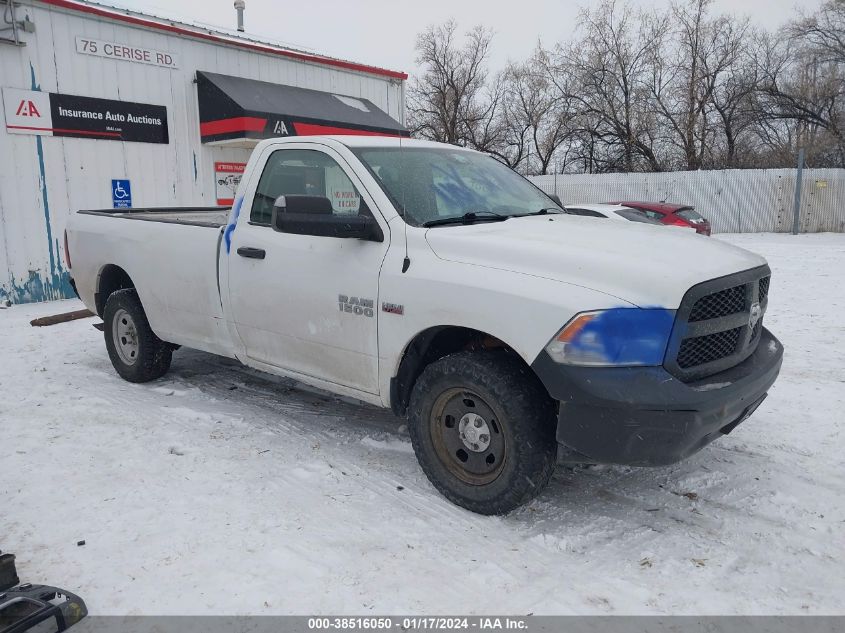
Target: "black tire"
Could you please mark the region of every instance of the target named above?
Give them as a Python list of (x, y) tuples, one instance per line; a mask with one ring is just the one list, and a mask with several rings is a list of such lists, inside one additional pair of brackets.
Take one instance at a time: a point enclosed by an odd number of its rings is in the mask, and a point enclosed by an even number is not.
[[(106, 303), (103, 314), (105, 343), (111, 361), (118, 374), (127, 381), (137, 383), (147, 382), (161, 377), (169, 370), (172, 357), (172, 346), (157, 337), (151, 329), (140, 300), (134, 289), (122, 289), (111, 294)], [(126, 336), (127, 332), (134, 332), (134, 336)]]
[[(460, 352), (446, 357), (427, 366), (414, 385), (409, 405), (409, 432), (418, 461), (429, 480), (444, 496), (456, 504), (474, 512), (487, 515), (505, 514), (532, 499), (543, 490), (554, 472), (557, 450), (555, 434), (556, 406), (538, 380), (520, 360), (504, 351)], [(469, 438), (470, 427), (479, 426)]]

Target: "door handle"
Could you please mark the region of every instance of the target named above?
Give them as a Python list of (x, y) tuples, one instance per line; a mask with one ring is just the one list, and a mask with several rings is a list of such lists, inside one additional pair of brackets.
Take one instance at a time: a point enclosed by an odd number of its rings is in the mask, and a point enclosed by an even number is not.
[(260, 259), (264, 259), (266, 254), (264, 249), (249, 247), (239, 247), (237, 250), (238, 255), (248, 258)]

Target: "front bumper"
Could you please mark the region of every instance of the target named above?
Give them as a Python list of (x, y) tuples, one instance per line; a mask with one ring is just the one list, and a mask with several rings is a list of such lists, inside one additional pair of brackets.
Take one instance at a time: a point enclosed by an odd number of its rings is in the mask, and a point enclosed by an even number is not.
[(561, 402), (556, 440), (563, 446), (561, 461), (602, 463), (649, 466), (671, 464), (690, 456), (718, 437), (729, 432), (748, 417), (762, 401), (777, 377), (782, 363), (783, 346), (765, 327), (755, 352), (741, 363), (727, 370), (695, 382), (685, 383), (670, 374), (662, 367), (575, 367), (555, 363), (544, 350), (531, 366), (551, 395)]

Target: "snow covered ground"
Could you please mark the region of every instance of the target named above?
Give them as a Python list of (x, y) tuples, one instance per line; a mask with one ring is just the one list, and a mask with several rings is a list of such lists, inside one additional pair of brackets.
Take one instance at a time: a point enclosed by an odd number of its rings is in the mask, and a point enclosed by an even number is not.
[(787, 347), (783, 371), (770, 396), (749, 421), (684, 463), (659, 469), (595, 468), (558, 472), (548, 490), (535, 502), (505, 518), (479, 517), (452, 505), (438, 495), (417, 466), (403, 423), (385, 412), (308, 390), (200, 352), (178, 351), (170, 374), (158, 382), (135, 386), (117, 378), (92, 319), (41, 328), (29, 327), (29, 319), (81, 307), (74, 301), (0, 309), (0, 549), (16, 553), (22, 580), (55, 583), (81, 594), (94, 614), (470, 613), (621, 613), (756, 614), (845, 613), (845, 353), (845, 235), (735, 235), (719, 237), (766, 255), (774, 271), (767, 323)]

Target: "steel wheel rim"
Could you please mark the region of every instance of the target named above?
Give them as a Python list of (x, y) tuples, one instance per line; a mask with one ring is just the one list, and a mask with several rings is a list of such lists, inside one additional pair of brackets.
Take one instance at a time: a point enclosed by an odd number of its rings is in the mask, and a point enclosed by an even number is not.
[(478, 393), (468, 389), (452, 388), (442, 393), (435, 401), (430, 419), (430, 431), (435, 451), (442, 464), (454, 475), (462, 481), (472, 485), (485, 485), (493, 482), (501, 473), (507, 458), (507, 442), (500, 418), (492, 407)]
[(137, 361), (139, 354), (139, 345), (137, 329), (133, 318), (127, 311), (121, 308), (116, 311), (113, 317), (111, 330), (114, 347), (119, 357), (124, 364), (128, 365), (132, 365)]

